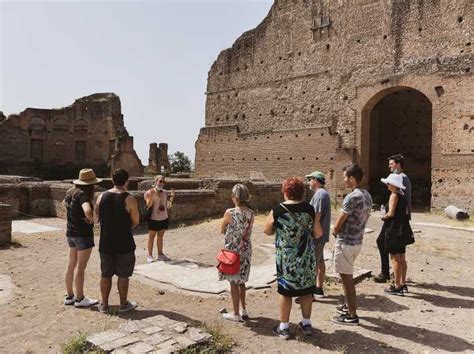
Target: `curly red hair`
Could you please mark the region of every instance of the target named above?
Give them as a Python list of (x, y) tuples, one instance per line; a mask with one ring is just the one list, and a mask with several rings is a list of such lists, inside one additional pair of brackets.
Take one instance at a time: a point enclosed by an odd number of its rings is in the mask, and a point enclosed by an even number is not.
[(282, 193), (286, 194), (289, 199), (292, 200), (299, 200), (303, 199), (305, 191), (305, 188), (304, 183), (302, 179), (298, 177), (290, 177), (283, 181), (282, 186)]

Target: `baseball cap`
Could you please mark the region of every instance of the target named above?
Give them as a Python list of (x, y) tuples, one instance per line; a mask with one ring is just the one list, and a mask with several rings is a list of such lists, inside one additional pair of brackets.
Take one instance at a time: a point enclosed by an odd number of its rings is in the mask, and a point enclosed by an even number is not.
[(313, 172), (305, 176), (307, 179), (312, 178), (316, 179), (317, 180), (322, 184), (325, 184), (325, 176), (322, 172), (318, 171), (313, 171)]

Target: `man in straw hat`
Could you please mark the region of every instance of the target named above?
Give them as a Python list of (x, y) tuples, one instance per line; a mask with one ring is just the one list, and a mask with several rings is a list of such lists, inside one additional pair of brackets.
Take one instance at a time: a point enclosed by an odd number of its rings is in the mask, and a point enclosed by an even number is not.
[(99, 307), (99, 311), (104, 313), (108, 312), (109, 306), (108, 301), (111, 288), (113, 275), (118, 275), (118, 280), (117, 286), (120, 298), (120, 305), (119, 312), (125, 312), (136, 308), (137, 303), (128, 300), (128, 296), (129, 278), (133, 273), (135, 262), (135, 252), (136, 246), (133, 238), (132, 229), (139, 224), (139, 212), (136, 199), (127, 192), (129, 177), (128, 172), (122, 169), (116, 169), (112, 176), (114, 187), (102, 193), (97, 199), (96, 208), (101, 227), (99, 248), (101, 263), (101, 269), (102, 275), (100, 283), (102, 297), (102, 301)]

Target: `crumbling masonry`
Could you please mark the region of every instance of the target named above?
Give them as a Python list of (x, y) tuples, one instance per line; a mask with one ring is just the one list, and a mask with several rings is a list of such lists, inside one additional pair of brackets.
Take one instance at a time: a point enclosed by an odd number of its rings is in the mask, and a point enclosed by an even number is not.
[(474, 195), (473, 171), (474, 161), (474, 94), (472, 36), (474, 6), (471, 0), (336, 0), (276, 0), (266, 18), (254, 29), (243, 34), (232, 47), (221, 52), (209, 71), (207, 91), (205, 127), (201, 129), (196, 144), (195, 168), (198, 176), (222, 176), (247, 178), (255, 173), (275, 181), (291, 175), (301, 175), (316, 169), (324, 171), (329, 177), (328, 186), (332, 193), (341, 195), (343, 190), (341, 168), (352, 162), (359, 162), (366, 171), (366, 184), (374, 194), (380, 187), (379, 178), (388, 174), (386, 156), (401, 152), (407, 157), (407, 171), (414, 183), (414, 204), (439, 208), (452, 204), (473, 211)]

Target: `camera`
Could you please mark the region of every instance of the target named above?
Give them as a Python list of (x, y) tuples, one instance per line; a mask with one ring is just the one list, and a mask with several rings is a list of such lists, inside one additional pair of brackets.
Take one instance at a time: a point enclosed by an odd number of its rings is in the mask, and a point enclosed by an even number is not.
[(159, 211), (164, 211), (165, 210), (165, 206), (164, 205), (160, 205), (159, 207)]

